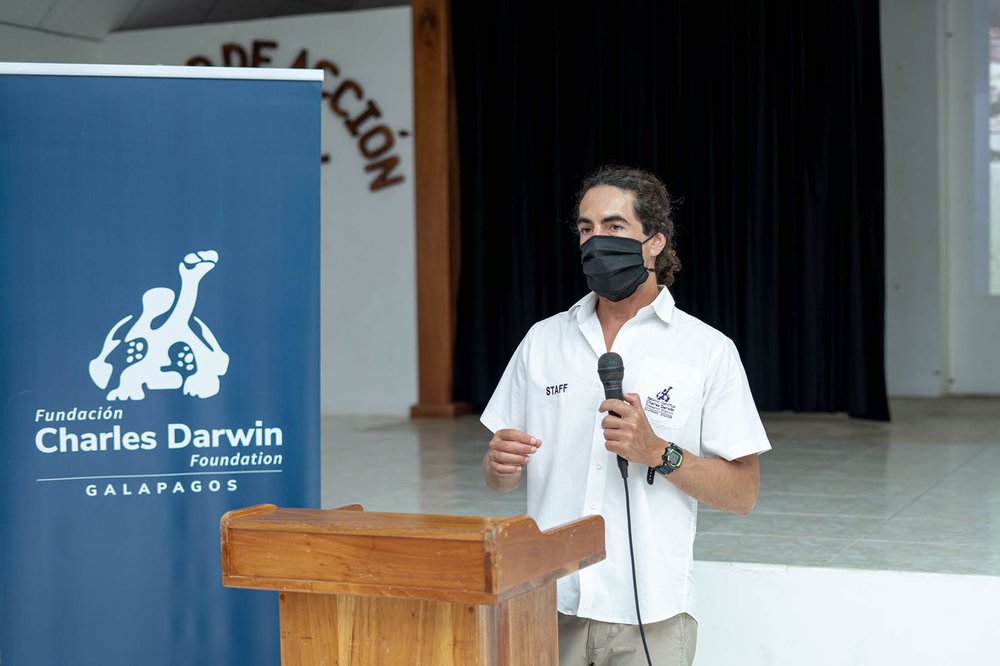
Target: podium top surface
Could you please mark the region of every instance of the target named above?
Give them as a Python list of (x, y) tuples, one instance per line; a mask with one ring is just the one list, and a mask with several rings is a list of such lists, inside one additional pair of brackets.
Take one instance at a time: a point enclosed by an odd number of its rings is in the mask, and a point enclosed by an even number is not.
[(367, 512), (357, 505), (329, 510), (289, 509), (265, 505), (229, 512), (221, 520), (223, 583), (229, 586), (282, 590), (390, 596), (493, 604), (604, 559), (604, 524), (600, 516), (591, 516), (542, 532), (529, 516), (485, 517)]
[(227, 514), (230, 522), (237, 521), (240, 529), (270, 531), (279, 530), (291, 532), (389, 536), (408, 538), (422, 538), (428, 536), (451, 540), (481, 541), (491, 535), (527, 520), (534, 524), (533, 520), (526, 516), (494, 517), (378, 512), (365, 511), (358, 505), (327, 510), (291, 509), (263, 505)]

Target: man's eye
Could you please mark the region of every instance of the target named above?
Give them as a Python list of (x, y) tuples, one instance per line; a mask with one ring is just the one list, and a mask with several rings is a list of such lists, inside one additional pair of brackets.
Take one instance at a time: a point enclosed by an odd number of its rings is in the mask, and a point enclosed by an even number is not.
[(578, 233), (582, 235), (586, 235), (590, 233), (591, 232), (591, 228), (587, 227), (578, 227)]

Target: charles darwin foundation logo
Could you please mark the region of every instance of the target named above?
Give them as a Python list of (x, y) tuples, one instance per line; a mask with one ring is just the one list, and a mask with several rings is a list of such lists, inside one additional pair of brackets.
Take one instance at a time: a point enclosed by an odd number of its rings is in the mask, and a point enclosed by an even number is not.
[(674, 387), (670, 386), (660, 391), (655, 397), (648, 397), (645, 404), (645, 410), (650, 413), (658, 415), (667, 418), (672, 418), (675, 410), (675, 404), (670, 401), (670, 394)]
[(106, 389), (117, 379), (117, 385), (107, 393), (107, 400), (143, 400), (146, 390), (182, 390), (185, 395), (208, 399), (220, 391), (220, 379), (228, 370), (229, 358), (207, 325), (194, 314), (200, 281), (218, 264), (219, 254), (211, 249), (187, 254), (179, 264), (180, 294), (167, 287), (154, 287), (143, 293), (141, 313), (124, 317), (113, 326), (107, 335), (100, 354), (89, 363), (89, 376), (99, 388)]

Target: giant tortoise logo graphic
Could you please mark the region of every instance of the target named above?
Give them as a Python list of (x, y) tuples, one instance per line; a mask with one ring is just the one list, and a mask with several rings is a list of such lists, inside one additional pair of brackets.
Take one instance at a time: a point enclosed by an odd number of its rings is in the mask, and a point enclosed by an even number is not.
[[(229, 357), (222, 349), (209, 327), (193, 313), (197, 299), (199, 283), (218, 263), (219, 257), (215, 250), (207, 250), (187, 254), (178, 266), (182, 285), (178, 296), (168, 287), (153, 287), (142, 295), (142, 309), (138, 316), (128, 315), (116, 323), (107, 334), (101, 353), (89, 363), (90, 377), (99, 388), (106, 389), (117, 375), (117, 386), (108, 393), (107, 400), (142, 400), (145, 396), (144, 389), (161, 390), (183, 389), (184, 394), (206, 399), (220, 392), (220, 378), (228, 371)], [(127, 324), (133, 324), (124, 332)]]

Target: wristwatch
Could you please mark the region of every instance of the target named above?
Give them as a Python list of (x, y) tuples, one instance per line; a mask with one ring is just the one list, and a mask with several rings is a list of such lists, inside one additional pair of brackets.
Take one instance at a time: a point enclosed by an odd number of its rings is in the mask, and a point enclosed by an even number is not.
[(675, 443), (668, 443), (661, 456), (662, 464), (656, 467), (650, 467), (647, 477), (647, 482), (652, 485), (654, 477), (654, 471), (664, 475), (668, 475), (680, 467), (683, 461), (683, 451)]

